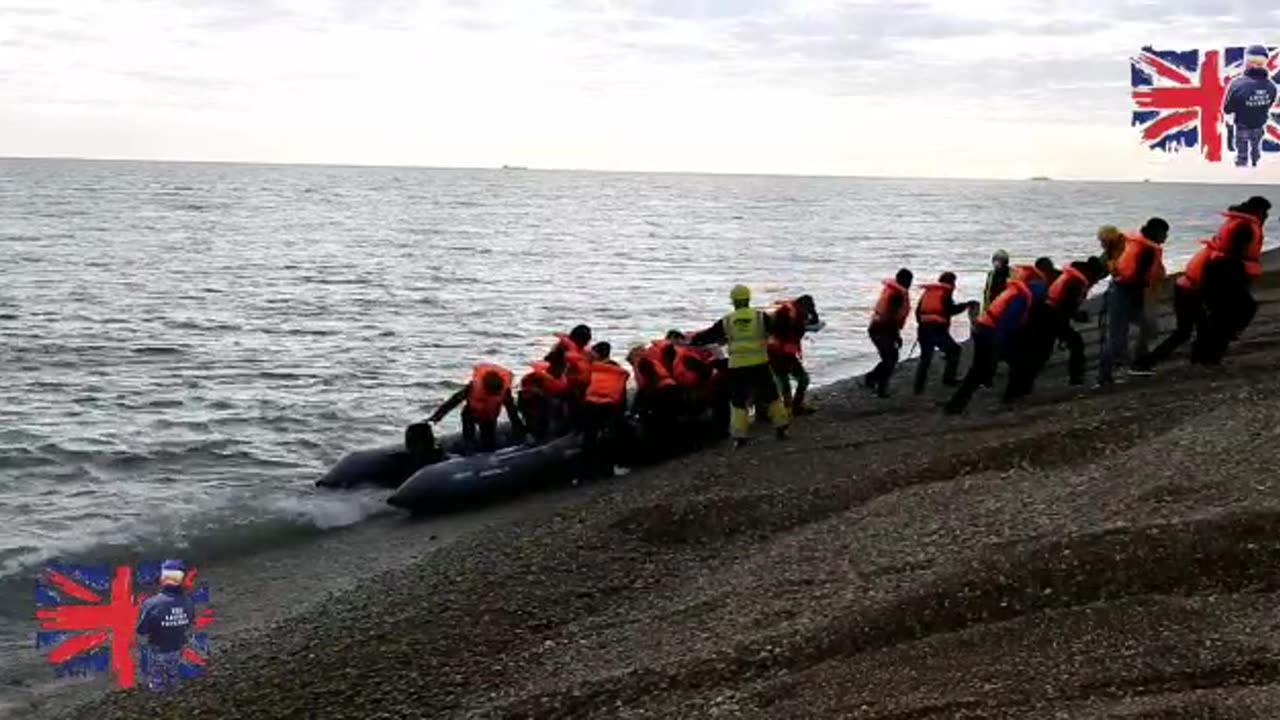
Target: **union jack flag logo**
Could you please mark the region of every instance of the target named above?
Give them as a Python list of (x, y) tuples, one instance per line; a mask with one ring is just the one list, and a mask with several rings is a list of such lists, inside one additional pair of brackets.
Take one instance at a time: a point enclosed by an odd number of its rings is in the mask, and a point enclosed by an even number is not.
[[(1225, 151), (1234, 150), (1234, 130), (1228, 123), (1222, 110), (1227, 87), (1244, 69), (1245, 46), (1185, 51), (1156, 50), (1147, 45), (1131, 61), (1131, 89), (1134, 106), (1131, 124), (1139, 128), (1143, 143), (1152, 149), (1169, 152), (1198, 146), (1208, 162), (1221, 162)], [(1271, 153), (1280, 152), (1280, 112), (1273, 106), (1261, 150)], [(1280, 83), (1280, 47), (1267, 47), (1270, 54), (1267, 66), (1273, 81)]]
[[(44, 567), (36, 582), (36, 617), (41, 625), (35, 640), (37, 648), (46, 650), (58, 676), (110, 672), (121, 688), (134, 688), (139, 670), (147, 672), (148, 654), (142, 654), (141, 665), (135, 660), (136, 632), (141, 604), (153, 593), (138, 588), (156, 587), (160, 573), (160, 563), (133, 566), (99, 567), (53, 564)], [(213, 623), (214, 615), (209, 607), (198, 608), (196, 620), (179, 669), (182, 679), (204, 676), (209, 658), (209, 643), (206, 629)], [(195, 604), (208, 604), (210, 594), (207, 584), (195, 585), (196, 569), (189, 568), (182, 583)]]

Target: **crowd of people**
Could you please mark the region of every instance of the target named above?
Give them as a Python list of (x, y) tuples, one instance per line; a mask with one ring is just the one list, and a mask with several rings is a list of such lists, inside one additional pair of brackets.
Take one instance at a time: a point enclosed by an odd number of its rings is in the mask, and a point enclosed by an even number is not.
[[(1192, 337), (1191, 362), (1219, 365), (1230, 343), (1249, 325), (1257, 308), (1249, 286), (1261, 273), (1261, 253), (1270, 203), (1257, 195), (1228, 209), (1219, 230), (1205, 242), (1174, 283), (1175, 330), (1155, 347), (1154, 297), (1167, 274), (1162, 251), (1171, 227), (1156, 216), (1132, 233), (1106, 225), (1098, 231), (1099, 254), (1057, 268), (1050, 257), (1015, 265), (1004, 250), (994, 253), (981, 300), (955, 301), (956, 273), (944, 272), (924, 287), (913, 306), (920, 354), (913, 382), (914, 394), (924, 394), (934, 354), (943, 354), (942, 384), (956, 389), (943, 409), (950, 414), (962, 413), (979, 388), (993, 387), (1000, 362), (1009, 368), (1002, 398), (1008, 403), (1027, 396), (1058, 346), (1066, 349), (1069, 384), (1085, 383), (1086, 347), (1074, 324), (1090, 321), (1082, 305), (1093, 286), (1110, 277), (1101, 312), (1102, 338), (1097, 380), (1100, 386), (1115, 382), (1121, 365), (1129, 375), (1146, 375)], [(505, 409), (515, 435), (534, 444), (575, 432), (582, 433), (585, 454), (601, 474), (614, 472), (605, 440), (624, 436), (618, 429), (632, 419), (649, 438), (680, 432), (682, 420), (708, 417), (740, 446), (750, 437), (752, 407), (769, 420), (777, 437), (784, 440), (792, 417), (813, 412), (805, 399), (810, 380), (802, 362), (802, 339), (824, 327), (812, 296), (804, 295), (763, 310), (752, 307), (750, 289), (739, 284), (730, 290), (731, 311), (700, 332), (669, 331), (664, 337), (631, 348), (621, 365), (607, 342), (594, 342), (591, 329), (583, 324), (560, 336), (548, 353), (517, 380), (510, 370), (487, 362), (475, 366), (471, 380), (428, 418), (434, 424), (461, 406), (464, 443), (470, 448), (486, 452), (498, 446), (498, 422)], [(902, 334), (913, 311), (911, 270), (901, 269), (885, 283), (866, 330), (881, 360), (864, 378), (866, 388), (886, 398), (903, 344)], [(960, 376), (961, 348), (950, 332), (953, 317), (967, 313), (971, 321), (972, 359), (966, 372)], [(1130, 349), (1130, 327), (1139, 326), (1136, 348)], [(628, 385), (636, 386), (629, 403)]]

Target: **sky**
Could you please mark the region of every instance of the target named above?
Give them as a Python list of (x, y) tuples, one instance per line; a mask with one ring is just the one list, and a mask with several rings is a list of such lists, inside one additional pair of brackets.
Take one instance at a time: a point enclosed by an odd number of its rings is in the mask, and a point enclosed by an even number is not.
[(1280, 37), (1258, 37), (1257, 28), (1280, 28), (1280, 8), (1231, 0), (846, 0), (0, 0), (0, 155), (486, 167), (508, 164), (545, 168), (955, 177), (1280, 181), (1280, 160), (1249, 170), (1205, 163), (1194, 151), (1172, 156), (1143, 149), (1130, 122), (1129, 58), (1143, 45), (1174, 49), (1280, 42)]

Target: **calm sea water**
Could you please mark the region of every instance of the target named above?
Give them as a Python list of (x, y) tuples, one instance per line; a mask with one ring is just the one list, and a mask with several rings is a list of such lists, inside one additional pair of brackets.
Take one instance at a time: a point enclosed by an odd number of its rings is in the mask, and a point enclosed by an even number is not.
[(1226, 205), (1258, 190), (1236, 186), (893, 180), (0, 160), (0, 579), (29, 578), (33, 565), (48, 557), (91, 558), (194, 544), (242, 553), (274, 535), (350, 524), (380, 510), (383, 494), (316, 495), (311, 481), (346, 451), (390, 441), (467, 378), (469, 366), (484, 358), (520, 367), (545, 351), (554, 332), (584, 321), (619, 348), (675, 328), (698, 329), (726, 312), (729, 286), (747, 282), (761, 302), (809, 291), (829, 323), (805, 350), (818, 384), (867, 368), (871, 352), (863, 327), (882, 278), (907, 265), (924, 281), (947, 269), (959, 272), (961, 298), (977, 292), (992, 249), (1003, 247), (1021, 261), (1046, 253), (1061, 262), (1093, 252), (1095, 228), (1104, 221), (1130, 227), (1157, 213), (1172, 222), (1171, 266), (1180, 266)]

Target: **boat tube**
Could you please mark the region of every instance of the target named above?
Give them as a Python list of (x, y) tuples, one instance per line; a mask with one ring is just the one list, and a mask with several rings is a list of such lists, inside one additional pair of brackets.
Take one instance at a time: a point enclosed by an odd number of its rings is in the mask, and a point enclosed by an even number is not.
[[(558, 438), (538, 446), (513, 446), (493, 452), (455, 458), (423, 467), (412, 474), (387, 501), (392, 506), (418, 513), (441, 511), (468, 504), (490, 501), (499, 497), (508, 497), (566, 482), (581, 475), (582, 437), (578, 434)], [(648, 434), (634, 422), (627, 424), (616, 445), (620, 450), (614, 462), (625, 467), (644, 467), (702, 448), (726, 435), (726, 424), (709, 415), (666, 424), (660, 436)]]
[(541, 445), (508, 447), (493, 452), (453, 458), (421, 468), (414, 473), (386, 501), (394, 507), (419, 512), (445, 509), (472, 502), (488, 500), (501, 496), (518, 494), (553, 483), (570, 479), (578, 469), (574, 460), (582, 454), (582, 438), (577, 434), (558, 438)]
[[(316, 482), (316, 486), (324, 488), (347, 488), (370, 486), (395, 489), (421, 468), (463, 454), (464, 444), (461, 433), (449, 434), (437, 442), (432, 438), (429, 424), (417, 423), (406, 428), (406, 439), (404, 443), (356, 451), (344, 456)], [(497, 439), (499, 448), (508, 447), (516, 443), (508, 423), (499, 425)], [(423, 441), (429, 446), (427, 450), (416, 455), (408, 449), (417, 439), (426, 437)]]

